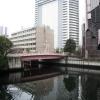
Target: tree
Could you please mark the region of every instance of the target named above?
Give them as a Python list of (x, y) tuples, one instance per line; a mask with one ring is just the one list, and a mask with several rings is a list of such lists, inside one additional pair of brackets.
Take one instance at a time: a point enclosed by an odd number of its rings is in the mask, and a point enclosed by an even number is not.
[(7, 38), (3, 36), (0, 36), (0, 56), (7, 56), (9, 50), (12, 46), (12, 42)]
[(3, 36), (0, 36), (0, 68), (2, 69), (3, 68), (7, 68), (8, 63), (7, 59), (7, 55), (9, 51), (9, 50), (12, 46), (12, 42), (7, 38)]
[(67, 78), (64, 78), (63, 83), (64, 81), (65, 88), (70, 92), (74, 90), (76, 86), (76, 78), (75, 77), (71, 77), (71, 76)]
[(76, 48), (76, 44), (74, 40), (72, 39), (68, 39), (66, 42), (64, 49), (64, 52), (74, 53)]

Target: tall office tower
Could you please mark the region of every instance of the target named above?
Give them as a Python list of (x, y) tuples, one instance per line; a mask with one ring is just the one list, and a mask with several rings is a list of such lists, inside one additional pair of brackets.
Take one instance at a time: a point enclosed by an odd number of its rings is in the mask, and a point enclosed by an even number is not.
[(87, 29), (85, 36), (85, 50), (86, 50), (85, 54), (89, 56), (87, 57), (96, 57), (97, 58), (98, 57), (99, 59), (100, 55), (100, 0), (86, 0), (86, 17), (87, 21), (86, 26), (86, 31)]
[(55, 48), (63, 48), (65, 44), (67, 39), (71, 38), (74, 39), (78, 47), (79, 43), (79, 0), (34, 0), (36, 1), (35, 16), (35, 23), (36, 25), (40, 25), (42, 24), (50, 26), (54, 31), (54, 39), (55, 37), (54, 44)]
[(7, 27), (1, 26), (0, 27), (0, 35), (8, 36), (7, 35)]
[(86, 9), (87, 7), (86, 12), (87, 24), (87, 28), (91, 29), (92, 32), (97, 33), (98, 33), (98, 31), (100, 28), (100, 0), (86, 0)]

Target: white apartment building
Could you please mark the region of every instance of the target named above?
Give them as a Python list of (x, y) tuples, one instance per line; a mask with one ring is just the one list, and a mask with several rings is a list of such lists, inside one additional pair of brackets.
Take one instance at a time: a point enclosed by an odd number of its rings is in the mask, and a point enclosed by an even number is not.
[[(51, 16), (52, 17), (53, 16), (56, 21), (56, 18), (57, 18), (57, 23), (53, 22), (55, 23), (51, 23), (54, 24), (52, 25), (57, 24), (57, 33), (55, 33), (55, 28), (54, 31), (54, 39), (56, 40), (55, 43), (56, 41), (55, 45), (56, 44), (55, 48), (63, 48), (65, 44), (67, 39), (71, 38), (74, 39), (78, 47), (79, 45), (79, 0), (34, 0), (36, 1), (35, 8), (35, 21), (36, 23), (34, 24), (39, 25), (45, 24), (48, 20), (52, 20)], [(46, 18), (46, 17), (43, 16), (46, 15), (46, 9), (49, 7), (51, 7), (51, 9), (55, 8), (55, 5), (57, 10), (56, 11), (57, 17), (55, 18), (55, 16), (52, 9), (52, 11), (51, 12), (49, 8), (48, 13), (52, 14)], [(46, 4), (46, 8), (44, 11), (43, 9)], [(54, 1), (54, 5), (53, 3)]]
[(35, 27), (19, 31), (20, 32), (16, 32), (12, 34), (10, 40), (12, 41), (13, 45), (12, 51), (13, 49), (14, 51), (19, 53), (26, 52), (35, 52), (33, 53), (38, 52), (36, 53), (43, 52), (41, 53), (46, 52), (53, 52), (54, 50), (54, 41), (53, 30), (52, 30), (48, 27), (43, 26), (39, 27)]

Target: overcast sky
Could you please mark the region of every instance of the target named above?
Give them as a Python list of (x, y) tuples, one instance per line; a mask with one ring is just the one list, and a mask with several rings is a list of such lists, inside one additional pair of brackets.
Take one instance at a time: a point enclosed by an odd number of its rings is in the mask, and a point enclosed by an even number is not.
[(6, 26), (8, 27), (8, 31), (12, 33), (13, 32), (21, 29), (22, 25), (24, 27), (30, 27), (34, 25), (34, 17), (35, 19), (34, 15), (34, 11), (35, 7), (34, 8), (35, 4), (34, 6), (34, 0), (0, 0), (0, 25)]
[[(15, 32), (21, 29), (21, 27), (25, 28), (26, 27), (30, 27), (34, 26), (35, 16), (35, 0), (0, 0), (0, 26), (6, 26), (8, 27), (8, 31), (10, 35), (12, 32)], [(84, 22), (85, 18), (85, 3), (84, 5), (85, 0), (81, 0), (79, 1), (80, 3), (80, 10), (79, 8), (80, 12), (80, 23), (81, 21), (80, 25), (81, 24)]]

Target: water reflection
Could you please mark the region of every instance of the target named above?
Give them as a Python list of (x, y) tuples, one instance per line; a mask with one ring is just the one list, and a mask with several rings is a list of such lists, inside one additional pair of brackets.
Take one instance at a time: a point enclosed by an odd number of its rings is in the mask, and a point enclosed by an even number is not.
[(69, 78), (64, 78), (63, 82), (64, 80), (64, 84), (67, 90), (70, 92), (75, 89), (76, 85), (76, 78), (71, 76), (67, 77)]
[(7, 86), (2, 86), (4, 85), (0, 86), (0, 100), (11, 100), (12, 98), (12, 96), (9, 92), (8, 94)]
[[(6, 98), (8, 97), (5, 96), (8, 96), (7, 94), (9, 94), (10, 97), (9, 98), (10, 99), (4, 99), (5, 100), (77, 100), (77, 97), (78, 91), (76, 91), (78, 87), (75, 87), (72, 91), (71, 89), (71, 94), (68, 89), (68, 88), (65, 87), (65, 84), (63, 80), (65, 79), (65, 76), (63, 75), (59, 75), (61, 76), (58, 76), (42, 80), (27, 82), (23, 83), (19, 83), (11, 85), (6, 85), (5, 84), (6, 88), (3, 88), (3, 86), (1, 86), (5, 92), (5, 95), (2, 96)], [(1, 91), (1, 94), (4, 94), (3, 91)], [(1, 100), (4, 100), (2, 99), (1, 98), (1, 97), (0, 98)], [(10, 78), (12, 76), (11, 74)], [(76, 76), (75, 80), (77, 78)], [(18, 75), (19, 77), (19, 74)], [(75, 81), (76, 83), (76, 80)]]
[[(18, 93), (22, 92), (21, 93), (22, 96), (23, 94), (24, 93), (31, 94), (30, 97), (31, 99), (29, 99), (30, 100), (32, 99), (32, 100), (77, 100), (77, 93), (74, 93), (76, 92), (72, 90), (73, 92), (72, 91), (73, 96), (71, 95), (70, 94), (68, 90), (66, 88), (63, 81), (64, 80), (64, 76), (60, 76), (56, 77), (43, 80), (36, 81), (23, 83), (14, 85), (13, 84), (13, 88), (14, 88), (16, 87), (17, 89), (17, 92), (20, 88), (20, 91)], [(10, 90), (9, 91), (13, 90), (12, 94), (13, 93), (14, 93), (14, 90), (16, 90), (16, 89), (14, 89), (11, 89), (12, 87), (10, 86), (7, 86), (11, 88), (7, 88)], [(17, 96), (14, 96), (14, 94), (12, 96), (15, 97), (19, 98), (18, 97), (18, 95), (16, 94)], [(27, 99), (23, 99), (23, 100), (27, 100)], [(15, 98), (14, 100), (16, 100)]]
[(51, 79), (45, 79), (45, 82), (44, 80), (38, 81), (27, 83), (17, 84), (18, 88), (19, 87), (24, 91), (26, 91), (32, 94), (36, 95), (36, 97), (40, 96), (44, 96), (48, 95), (51, 90), (52, 92), (53, 86), (53, 81), (55, 80)]
[(61, 74), (58, 70), (52, 69), (44, 69), (46, 68), (40, 70), (38, 69), (33, 69), (26, 71), (11, 73), (4, 73), (0, 74), (0, 83), (1, 85), (8, 84), (15, 84), (21, 82), (33, 81), (37, 80), (44, 79), (51, 77), (56, 76), (60, 74)]
[[(29, 71), (14, 73), (7, 74), (1, 77), (0, 78), (0, 100), (100, 100), (100, 76), (98, 75), (75, 73), (70, 73), (62, 75), (55, 74), (57, 75), (52, 76), (53, 73), (58, 73), (59, 72), (52, 70), (54, 71), (50, 71), (50, 69), (48, 72), (44, 70), (42, 72), (38, 70), (38, 74), (33, 71)], [(47, 75), (47, 76), (51, 75), (51, 76), (49, 77), (43, 77)], [(40, 77), (42, 76), (42, 78)], [(41, 78), (41, 81), (40, 79)]]
[(95, 77), (90, 75), (85, 75), (83, 76), (82, 77), (82, 98), (86, 100), (100, 100), (100, 77), (98, 76)]

